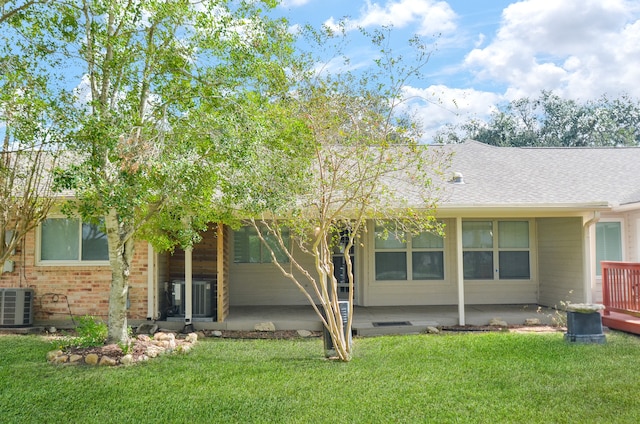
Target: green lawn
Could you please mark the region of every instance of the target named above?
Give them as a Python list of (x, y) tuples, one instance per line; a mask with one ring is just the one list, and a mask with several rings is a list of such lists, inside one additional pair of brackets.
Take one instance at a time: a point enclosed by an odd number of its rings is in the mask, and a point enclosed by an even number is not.
[(636, 423), (640, 421), (640, 339), (619, 333), (608, 334), (606, 345), (580, 345), (565, 343), (561, 333), (535, 334), (484, 333), (480, 334), (396, 336), (356, 339), (354, 359), (349, 363), (335, 363), (323, 359), (321, 339), (283, 340), (245, 340), (203, 339), (189, 355), (166, 356), (147, 363), (125, 368), (96, 368), (81, 366), (55, 366), (47, 364), (44, 359), (50, 343), (36, 336), (0, 336), (0, 423), (32, 423), (247, 423), (251, 422), (350, 423), (448, 422), (479, 423), (511, 422), (516, 423)]

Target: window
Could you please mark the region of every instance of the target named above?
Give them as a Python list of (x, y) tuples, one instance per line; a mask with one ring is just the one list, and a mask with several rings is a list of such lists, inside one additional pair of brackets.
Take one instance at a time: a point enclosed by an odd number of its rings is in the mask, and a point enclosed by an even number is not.
[(444, 280), (444, 242), (442, 237), (429, 233), (423, 233), (412, 235), (390, 230), (382, 226), (377, 226), (375, 233), (375, 275), (377, 281), (420, 280)]
[(623, 260), (622, 253), (622, 227), (621, 222), (610, 221), (612, 222), (600, 222), (596, 223), (596, 275), (601, 276), (602, 274), (600, 262), (606, 260), (615, 261), (619, 261)]
[[(234, 232), (234, 263), (272, 263), (271, 253), (268, 248), (261, 241), (256, 230), (253, 226), (245, 226)], [(274, 251), (278, 262), (283, 263), (289, 262), (288, 258), (276, 239), (265, 227), (260, 230), (265, 240)], [(283, 228), (282, 235), (285, 245), (289, 246), (289, 231)]]
[(462, 226), (462, 233), (464, 278), (470, 280), (494, 280), (494, 269), (498, 271), (498, 279), (530, 279), (530, 254), (529, 221), (463, 221)]
[(77, 262), (94, 261), (108, 261), (108, 246), (106, 234), (100, 229), (99, 225), (83, 222), (79, 219), (59, 218), (48, 218), (43, 221), (40, 228), (40, 261)]

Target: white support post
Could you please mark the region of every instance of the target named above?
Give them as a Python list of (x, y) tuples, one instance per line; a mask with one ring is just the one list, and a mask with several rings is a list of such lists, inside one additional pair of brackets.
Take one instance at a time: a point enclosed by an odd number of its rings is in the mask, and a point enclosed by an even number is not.
[(459, 325), (464, 326), (466, 321), (465, 318), (465, 306), (464, 283), (463, 251), (462, 236), (462, 217), (456, 217), (456, 244), (457, 266), (457, 279), (458, 301), (458, 305)]
[(190, 325), (192, 322), (192, 312), (193, 308), (192, 301), (192, 248), (190, 247), (185, 250), (185, 297), (184, 301), (185, 309), (185, 325)]
[(155, 303), (157, 292), (155, 283), (156, 279), (155, 257), (155, 253), (153, 248), (151, 244), (148, 244), (147, 278), (147, 319), (152, 321), (155, 317)]
[(583, 287), (584, 293), (583, 298), (583, 302), (589, 304), (593, 303), (593, 291), (595, 287), (595, 274), (594, 270), (595, 266), (595, 239), (594, 234), (595, 236), (595, 225), (600, 219), (600, 212), (594, 212), (592, 218), (583, 223), (583, 229), (584, 227), (583, 236)]

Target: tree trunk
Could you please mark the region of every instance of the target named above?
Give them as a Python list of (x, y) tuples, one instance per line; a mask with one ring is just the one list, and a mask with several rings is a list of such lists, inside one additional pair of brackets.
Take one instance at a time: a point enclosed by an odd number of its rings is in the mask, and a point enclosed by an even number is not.
[(134, 251), (134, 245), (133, 238), (126, 225), (120, 223), (116, 210), (110, 210), (105, 217), (105, 226), (108, 239), (109, 254), (109, 258), (112, 271), (112, 279), (110, 288), (108, 318), (108, 343), (126, 343), (128, 340), (127, 310), (128, 284), (130, 272), (130, 267)]

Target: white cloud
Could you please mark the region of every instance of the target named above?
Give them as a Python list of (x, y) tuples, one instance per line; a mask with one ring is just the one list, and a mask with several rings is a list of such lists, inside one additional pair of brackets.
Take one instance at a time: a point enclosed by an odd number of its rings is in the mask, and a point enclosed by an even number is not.
[(553, 90), (566, 97), (585, 99), (598, 97), (604, 93), (614, 96), (624, 92), (640, 97), (640, 86), (637, 82), (640, 77), (640, 11), (637, 4), (623, 0), (567, 0), (551, 2), (544, 0), (527, 0), (509, 5), (503, 12), (501, 26), (492, 42), (483, 48), (475, 48), (466, 56), (465, 65), (473, 70), (479, 80), (489, 80), (509, 85), (506, 97), (536, 96), (543, 90)]
[(278, 5), (281, 7), (299, 7), (307, 4), (312, 0), (284, 0)]
[[(443, 1), (423, 0), (395, 0), (389, 1), (383, 5), (367, 0), (365, 5), (360, 11), (360, 16), (352, 20), (347, 20), (347, 29), (352, 30), (359, 27), (392, 26), (396, 28), (404, 28), (416, 24), (419, 28), (415, 31), (420, 35), (433, 35), (439, 33), (450, 33), (456, 29), (456, 20), (457, 16), (449, 4)], [(328, 27), (336, 28), (336, 20), (332, 17), (325, 22)]]
[(424, 131), (424, 140), (428, 142), (432, 140), (437, 131), (443, 128), (448, 124), (458, 124), (467, 121), (472, 118), (487, 118), (494, 109), (496, 104), (504, 100), (502, 96), (496, 93), (465, 89), (452, 88), (442, 85), (433, 85), (426, 88), (404, 87), (404, 97), (407, 101), (406, 107), (410, 108), (423, 125)]

